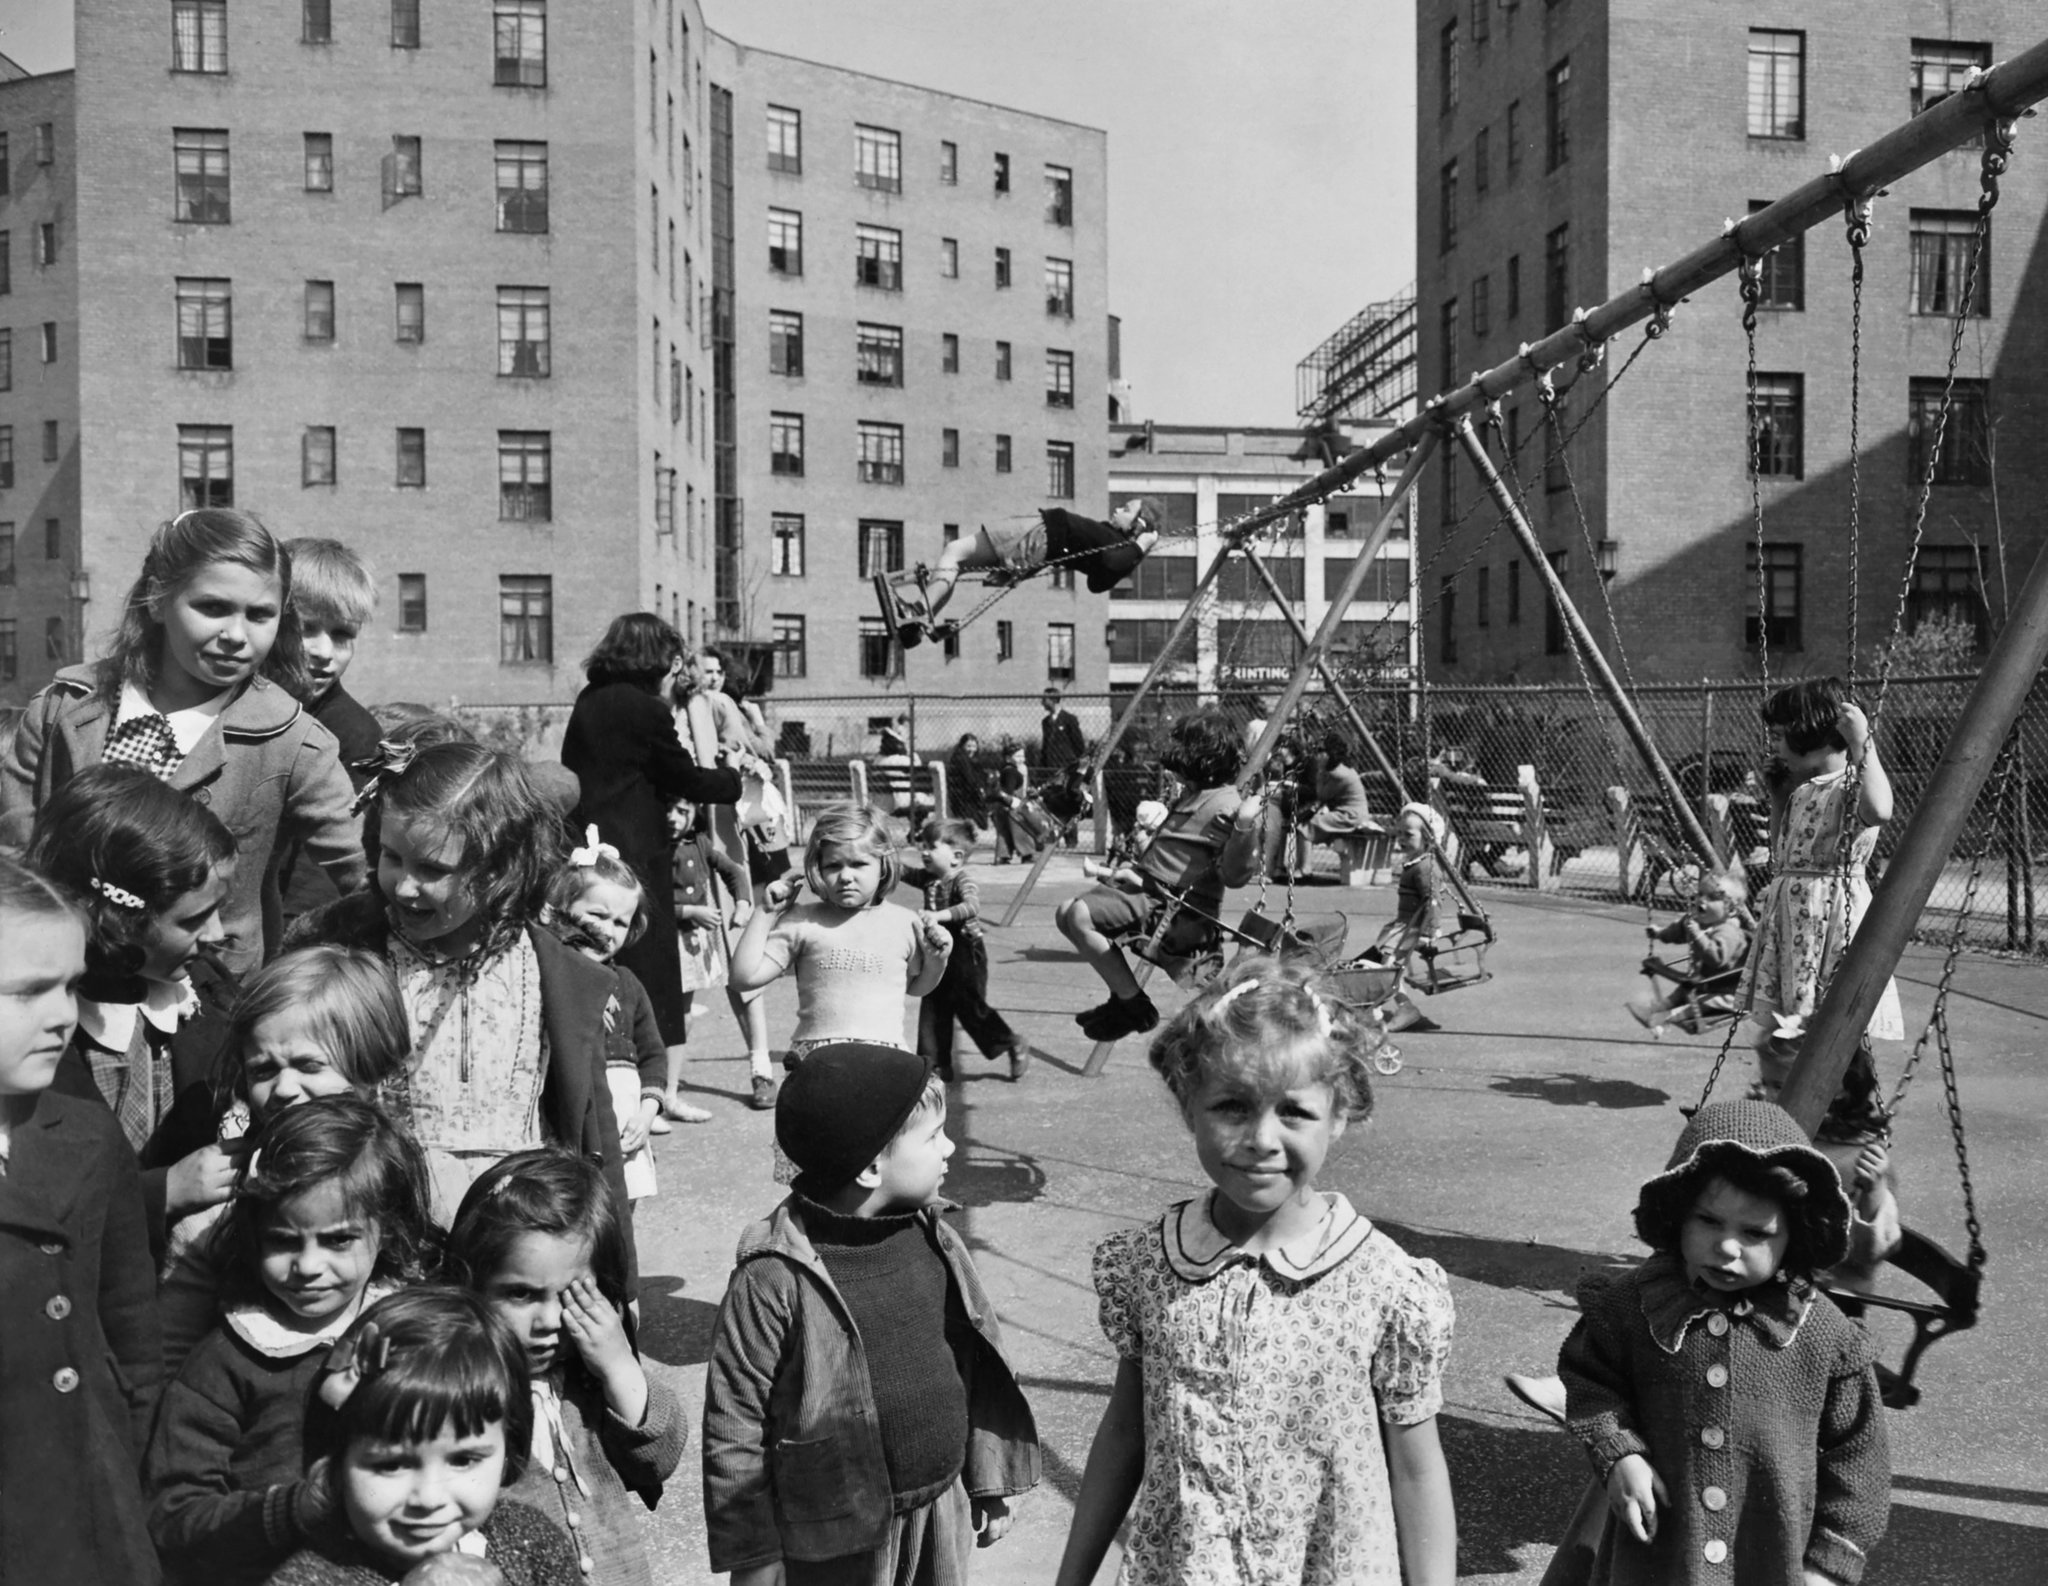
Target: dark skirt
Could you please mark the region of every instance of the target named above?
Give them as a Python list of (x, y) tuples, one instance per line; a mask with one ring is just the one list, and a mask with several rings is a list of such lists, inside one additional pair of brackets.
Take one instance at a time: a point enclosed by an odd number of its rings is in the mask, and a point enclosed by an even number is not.
[(643, 877), (643, 894), (649, 926), (641, 938), (615, 955), (615, 965), (632, 971), (646, 990), (664, 1046), (683, 1045), (688, 999), (681, 986), (681, 957), (671, 873), (674, 854), (667, 850), (633, 867)]

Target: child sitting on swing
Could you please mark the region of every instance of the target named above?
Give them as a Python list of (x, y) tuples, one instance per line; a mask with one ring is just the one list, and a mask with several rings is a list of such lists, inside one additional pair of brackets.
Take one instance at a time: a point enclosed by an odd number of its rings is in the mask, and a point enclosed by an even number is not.
[(994, 582), (1015, 583), (1049, 566), (1081, 571), (1091, 593), (1105, 593), (1131, 573), (1159, 539), (1160, 508), (1152, 498), (1137, 497), (1116, 508), (1107, 522), (1085, 518), (1062, 508), (1041, 508), (1037, 524), (981, 526), (975, 535), (948, 542), (928, 576), (922, 598), (878, 580), (887, 598), (885, 605), (903, 649), (914, 647), (928, 636), (942, 641), (958, 631), (958, 624), (937, 621), (963, 571), (987, 571)]
[[(1696, 982), (1740, 968), (1748, 953), (1750, 937), (1740, 912), (1747, 899), (1747, 885), (1739, 875), (1731, 874), (1703, 874), (1687, 914), (1666, 926), (1647, 929), (1652, 941), (1690, 945), (1690, 973)], [(1665, 1023), (1675, 1023), (1689, 1033), (1698, 1033), (1695, 1012), (1671, 989), (1648, 975), (1625, 1006), (1636, 1020), (1660, 1036)], [(1711, 1014), (1740, 1012), (1734, 989), (1700, 999), (1699, 1011)]]

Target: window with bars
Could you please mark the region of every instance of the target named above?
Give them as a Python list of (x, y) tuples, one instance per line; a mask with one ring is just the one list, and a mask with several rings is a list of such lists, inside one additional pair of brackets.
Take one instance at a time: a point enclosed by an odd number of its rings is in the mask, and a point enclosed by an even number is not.
[(771, 310), (769, 316), (770, 373), (793, 377), (803, 376), (804, 371), (804, 327), (802, 314), (794, 311)]
[(399, 574), (398, 579), (398, 631), (402, 633), (421, 633), (428, 631), (428, 603), (427, 574)]
[(1012, 438), (1009, 434), (999, 433), (994, 436), (994, 471), (998, 473), (1008, 473), (1012, 471)]
[(178, 368), (189, 370), (220, 370), (232, 368), (232, 293), (229, 279), (179, 277), (176, 281)]
[(426, 484), (426, 431), (422, 428), (402, 427), (395, 430), (395, 485), (401, 488), (424, 488)]
[(1745, 610), (1744, 646), (1752, 650), (1767, 647), (1770, 651), (1795, 652), (1803, 650), (1803, 548), (1796, 543), (1764, 542), (1760, 564), (1758, 545), (1752, 540), (1744, 548)]
[(546, 15), (545, 0), (493, 0), (494, 85), (535, 88), (547, 86)]
[(1930, 451), (1934, 448), (1937, 429), (1940, 433), (1939, 449), (1933, 456), (1932, 482), (1945, 485), (1988, 486), (1991, 481), (1988, 382), (1978, 379), (1956, 379), (1944, 422), (1942, 418), (1943, 379), (1938, 378), (1911, 379), (1909, 389), (1908, 452), (1908, 484), (1917, 489), (1928, 473)]
[(1459, 175), (1458, 161), (1454, 158), (1444, 164), (1440, 171), (1439, 192), (1439, 251), (1444, 254), (1455, 248), (1458, 240), (1458, 197)]
[(391, 24), (391, 46), (396, 49), (418, 49), (421, 41), (420, 20), (420, 0), (391, 0), (390, 18)]
[(863, 420), (858, 422), (858, 471), (861, 482), (899, 485), (904, 482), (904, 427), (897, 423)]
[(883, 520), (861, 520), (859, 524), (858, 556), (859, 578), (870, 579), (881, 574), (900, 572), (904, 566), (904, 526), (901, 521)]
[[(233, 435), (232, 426), (180, 425), (178, 444), (181, 510), (233, 506)], [(6, 471), (11, 475), (11, 457)]]
[(1048, 223), (1069, 228), (1073, 223), (1073, 176), (1070, 168), (1048, 163), (1044, 169), (1045, 197), (1045, 218)]
[(1553, 65), (1546, 75), (1546, 170), (1553, 172), (1569, 161), (1571, 150), (1571, 105), (1570, 100), (1571, 66), (1568, 58)]
[(1803, 375), (1759, 372), (1756, 378), (1755, 411), (1755, 465), (1758, 476), (1797, 479), (1803, 477)]
[(1962, 303), (1966, 280), (1970, 282), (1968, 316), (1988, 317), (1990, 304), (1991, 233), (1987, 218), (1983, 246), (1977, 257), (1974, 281), (1970, 281), (1971, 256), (1976, 249), (1977, 214), (1973, 211), (1914, 209), (1910, 211), (1911, 275), (1909, 293), (1912, 313), (1952, 317)]
[(1974, 632), (1976, 645), (1981, 649), (1988, 638), (1988, 613), (1983, 594), (1980, 552), (1971, 545), (1948, 546), (1922, 545), (1915, 560), (1905, 615), (1907, 632), (1930, 622), (1945, 622), (1968, 627)]
[(771, 632), (773, 647), (773, 675), (782, 678), (803, 678), (807, 676), (807, 644), (806, 621), (804, 615), (778, 613), (771, 615)]
[(1058, 500), (1073, 500), (1075, 493), (1075, 448), (1071, 442), (1053, 441), (1047, 443), (1047, 460), (1048, 472), (1047, 493), (1050, 498)]
[(958, 145), (952, 141), (940, 141), (939, 179), (943, 185), (958, 185)]
[(770, 272), (791, 277), (803, 275), (802, 213), (797, 211), (771, 207), (768, 212), (768, 260)]
[(309, 342), (333, 343), (336, 332), (335, 294), (333, 281), (307, 280), (304, 287), (304, 339)]
[(860, 621), (858, 636), (860, 675), (865, 678), (884, 679), (898, 677), (902, 674), (902, 655), (889, 625), (878, 617), (862, 617)]
[(861, 285), (894, 291), (902, 289), (902, 234), (900, 230), (863, 223), (856, 223), (856, 282)]
[(801, 174), (801, 113), (797, 109), (770, 104), (766, 112), (767, 164), (768, 170), (796, 174)]
[(220, 74), (228, 70), (226, 0), (173, 0), (173, 71)]
[(500, 285), (497, 289), (498, 345), (498, 373), (500, 377), (526, 378), (548, 378), (551, 373), (551, 289), (545, 286)]
[[(1916, 116), (1961, 90), (1972, 71), (1987, 69), (1992, 61), (1990, 43), (1916, 38), (1911, 41), (1909, 75), (1909, 114)], [(1970, 141), (1972, 145), (1981, 145), (1980, 133)]]
[(419, 344), (425, 341), (425, 312), (423, 283), (396, 283), (395, 288), (395, 338), (399, 343)]
[(308, 192), (332, 193), (334, 185), (333, 141), (331, 133), (310, 133), (303, 134), (304, 190)]
[(901, 140), (898, 132), (880, 127), (856, 124), (855, 178), (857, 186), (884, 192), (902, 191), (901, 168)]
[(1751, 138), (1801, 140), (1805, 137), (1804, 95), (1805, 85), (1805, 32), (1751, 28), (1748, 39), (1746, 120), (1748, 134)]
[(307, 426), (302, 433), (302, 487), (333, 486), (336, 482), (336, 432), (332, 426)]
[(552, 520), (551, 461), (551, 431), (499, 430), (498, 438), (499, 517), (501, 521), (543, 522)]
[(546, 233), (549, 229), (549, 176), (548, 145), (544, 142), (498, 140), (494, 145), (496, 197), (496, 229), (502, 233)]
[(1047, 375), (1046, 404), (1051, 407), (1072, 408), (1074, 404), (1074, 354), (1069, 350), (1047, 349)]
[(500, 607), (500, 664), (552, 664), (553, 657), (552, 577), (547, 575), (501, 575), (499, 579)]
[(804, 416), (796, 413), (776, 412), (770, 414), (770, 450), (771, 474), (801, 478), (805, 471)]
[(772, 576), (804, 577), (806, 561), (806, 528), (803, 514), (775, 513), (771, 517), (770, 571)]
[[(1759, 308), (1786, 311), (1799, 311), (1804, 309), (1804, 252), (1805, 236), (1804, 232), (1796, 234), (1764, 255), (1760, 262), (1760, 286)], [(1751, 215), (1769, 206), (1768, 201), (1751, 201), (1749, 208)]]
[(857, 383), (900, 388), (903, 383), (903, 332), (901, 327), (859, 322), (857, 326), (856, 373)]
[(229, 133), (225, 130), (178, 128), (173, 131), (175, 175), (174, 220), (194, 224), (229, 224), (231, 219)]

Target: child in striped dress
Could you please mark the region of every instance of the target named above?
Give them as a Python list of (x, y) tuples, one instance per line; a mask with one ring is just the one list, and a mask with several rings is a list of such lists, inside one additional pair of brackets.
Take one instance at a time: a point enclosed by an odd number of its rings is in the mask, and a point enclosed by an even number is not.
[(920, 1002), (918, 1048), (941, 1078), (951, 1082), (954, 1029), (957, 1021), (989, 1061), (1007, 1060), (1011, 1082), (1020, 1079), (1029, 1066), (1031, 1051), (987, 999), (988, 966), (977, 884), (967, 870), (967, 857), (974, 843), (974, 829), (968, 821), (933, 819), (926, 822), (919, 835), (922, 869), (905, 869), (900, 880), (923, 894), (922, 920), (944, 927), (954, 944), (943, 978)]

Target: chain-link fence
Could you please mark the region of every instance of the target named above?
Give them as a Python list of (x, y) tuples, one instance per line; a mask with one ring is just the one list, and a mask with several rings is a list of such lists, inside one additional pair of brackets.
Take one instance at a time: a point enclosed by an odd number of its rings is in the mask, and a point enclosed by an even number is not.
[[(1351, 702), (1410, 797), (1428, 796), (1450, 813), (1457, 859), (1478, 886), (1535, 887), (1588, 897), (1637, 898), (1668, 911), (1687, 895), (1695, 864), (1690, 845), (1606, 704), (1578, 686), (1379, 687), (1353, 688)], [(762, 699), (801, 805), (845, 796), (856, 787), (907, 818), (936, 804), (946, 763), (966, 751), (990, 790), (1013, 749), (1021, 748), (1033, 783), (1065, 758), (1039, 696), (904, 696)], [(1922, 933), (1945, 938), (1962, 908), (1973, 857), (1983, 851), (1982, 879), (1965, 933), (1971, 945), (2036, 950), (2048, 929), (2037, 931), (2037, 869), (2048, 877), (2048, 689), (2037, 688), (2015, 730), (2010, 773), (1991, 779), (1921, 918)], [(1768, 754), (1759, 715), (1764, 686), (1752, 680), (1643, 687), (1633, 694), (1641, 717), (1726, 860), (1755, 869), (1768, 857), (1765, 806), (1758, 776)], [(1934, 770), (1973, 681), (1968, 676), (1894, 678), (1875, 716), (1879, 749), (1894, 786), (1896, 814), (1879, 841), (1871, 873), (1876, 879)], [(1205, 699), (1186, 689), (1154, 693), (1102, 772), (1101, 799), (1110, 823), (1124, 824), (1138, 800), (1170, 792), (1158, 762), (1168, 728), (1181, 715), (1212, 702), (1250, 728), (1272, 706), (1274, 691), (1228, 690)], [(1347, 739), (1376, 815), (1390, 817), (1400, 802), (1392, 778), (1362, 746), (1347, 714), (1319, 687), (1305, 696), (1287, 740), (1298, 765), (1310, 765), (1331, 732)], [(473, 707), (458, 712), (483, 737), (541, 756), (557, 752), (566, 706)], [(1103, 740), (1124, 697), (1068, 694), (1059, 702), (1091, 748)], [(961, 777), (954, 775), (948, 807), (958, 810)], [(1874, 686), (1859, 689), (1871, 709)]]

